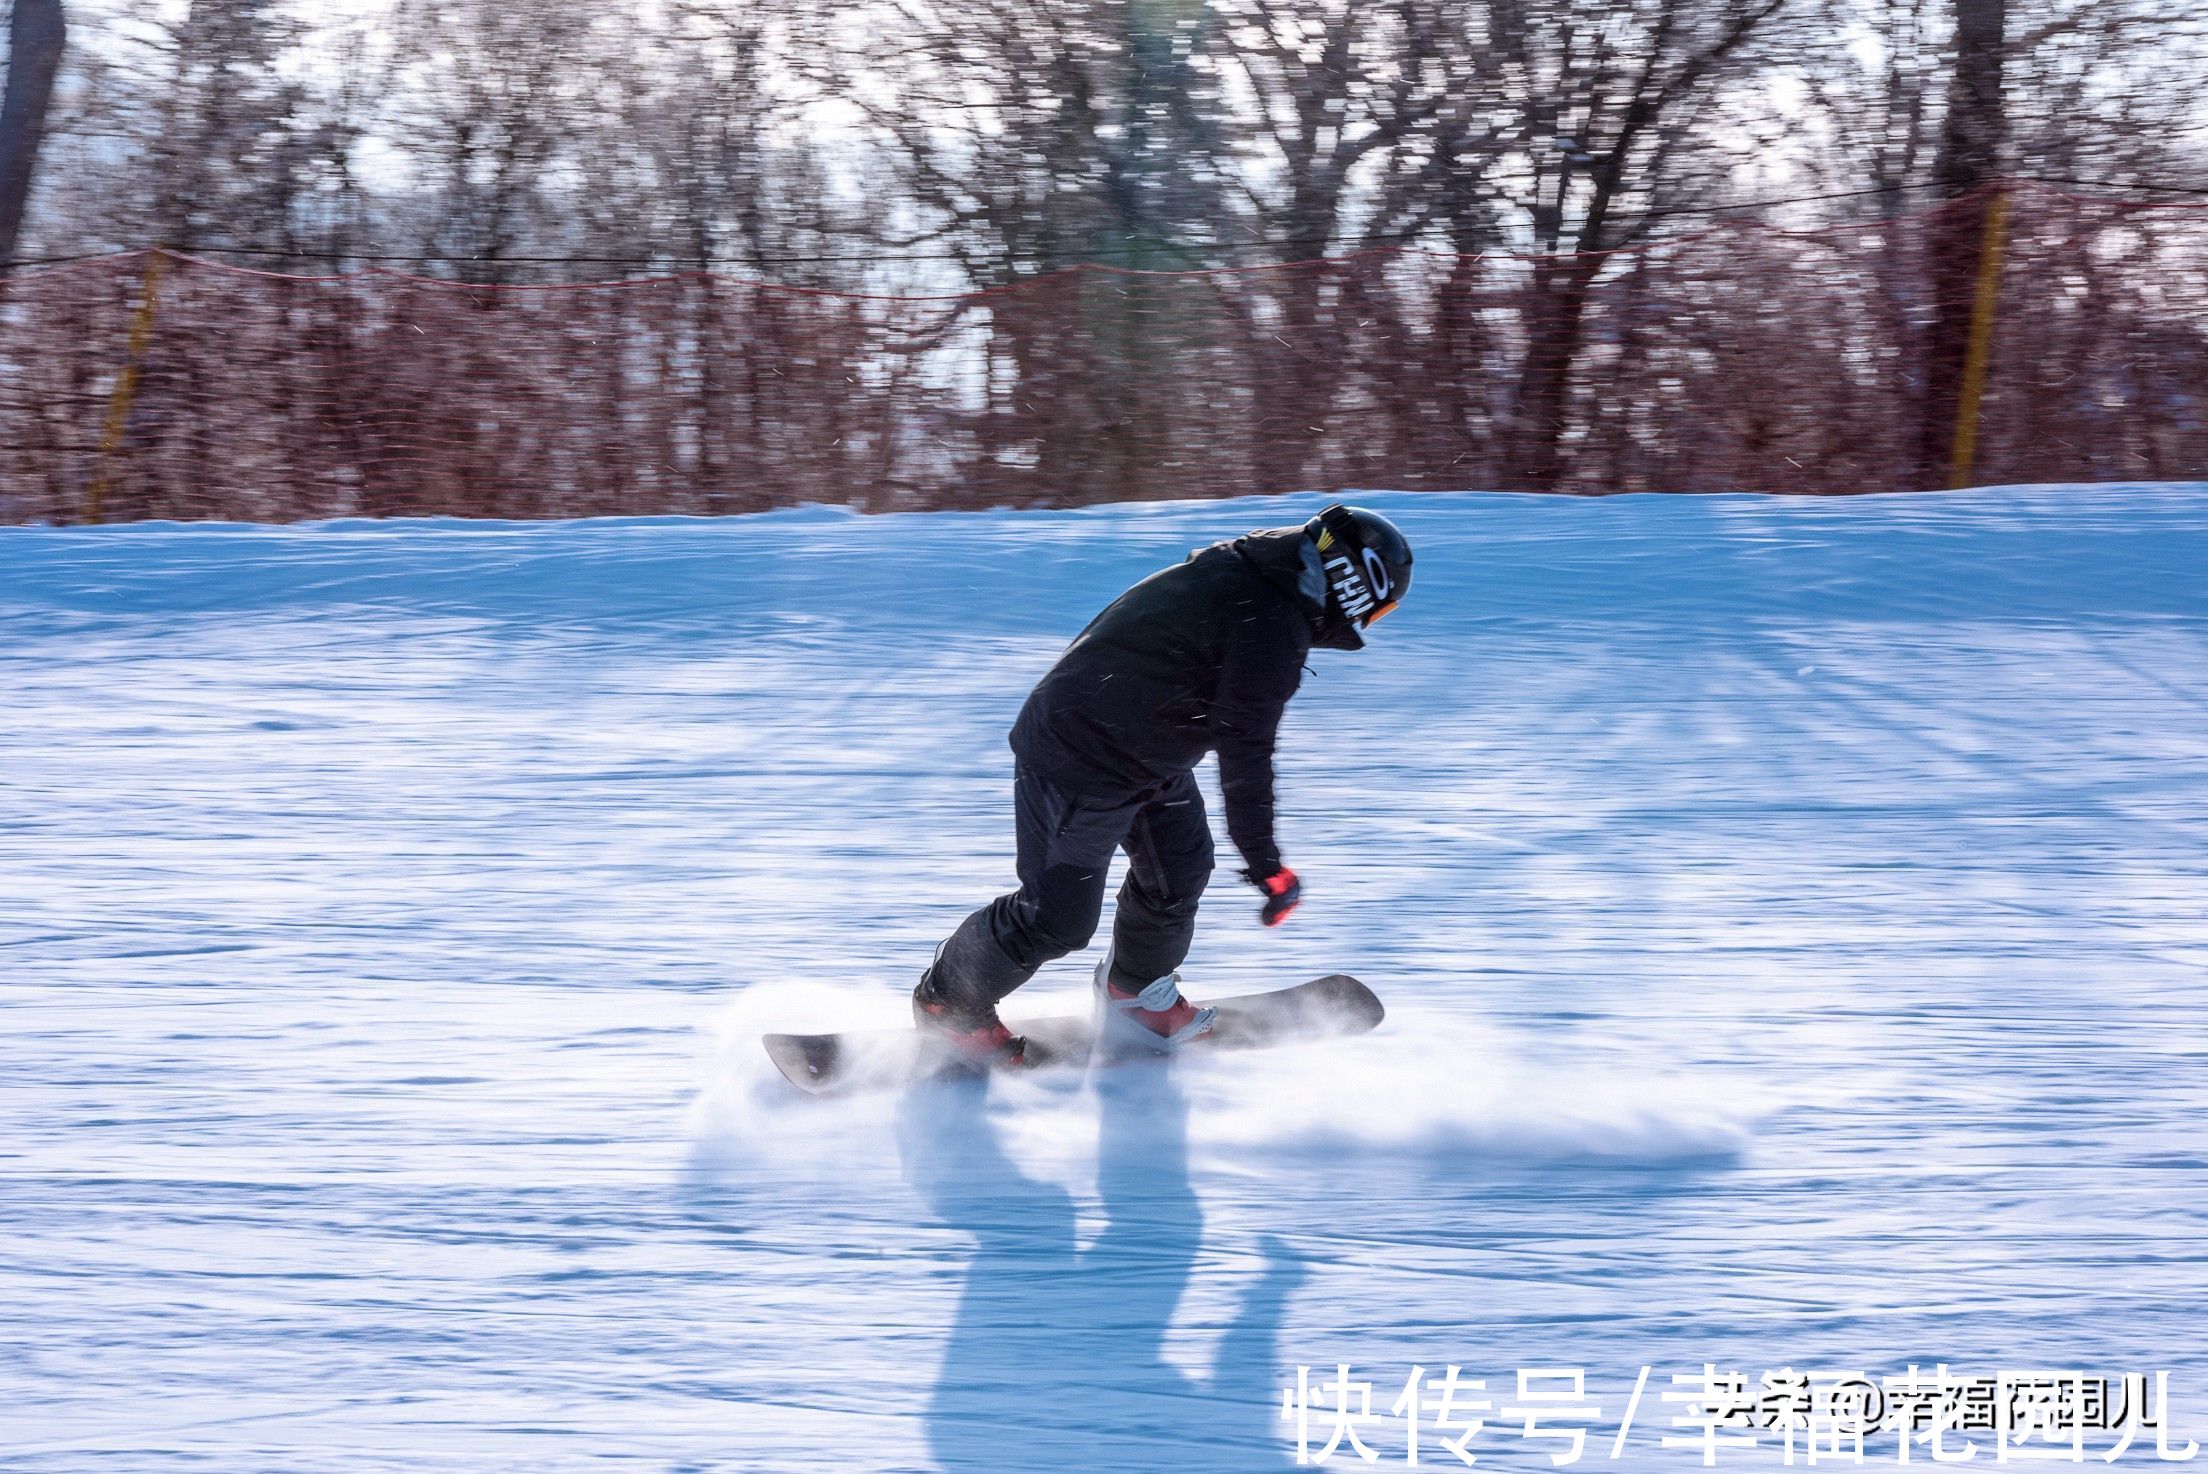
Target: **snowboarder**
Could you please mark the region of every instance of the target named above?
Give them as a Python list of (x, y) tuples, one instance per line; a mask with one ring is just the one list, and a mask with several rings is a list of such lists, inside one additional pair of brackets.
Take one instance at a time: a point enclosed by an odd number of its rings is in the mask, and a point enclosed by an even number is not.
[(1093, 620), (1028, 696), (1013, 729), (1018, 888), (970, 915), (940, 947), (912, 994), (916, 1022), (973, 1059), (1007, 1067), (1025, 1064), (1024, 1042), (1001, 1022), (996, 1006), (1047, 962), (1087, 946), (1097, 926), (1112, 853), (1125, 848), (1130, 868), (1118, 896), (1111, 946), (1094, 973), (1101, 1038), (1169, 1052), (1210, 1030), (1214, 1013), (1182, 997), (1177, 970), (1190, 945), (1198, 903), (1213, 866), (1213, 841), (1193, 769), (1207, 751), (1217, 751), (1228, 831), (1245, 864), (1242, 876), (1264, 893), (1261, 921), (1278, 926), (1298, 905), (1302, 887), (1275, 845), (1273, 755), (1278, 724), (1312, 647), (1361, 649), (1364, 629), (1396, 607), (1410, 583), (1409, 543), (1389, 520), (1364, 509), (1334, 503), (1302, 526), (1262, 530), (1203, 549), (1134, 585)]

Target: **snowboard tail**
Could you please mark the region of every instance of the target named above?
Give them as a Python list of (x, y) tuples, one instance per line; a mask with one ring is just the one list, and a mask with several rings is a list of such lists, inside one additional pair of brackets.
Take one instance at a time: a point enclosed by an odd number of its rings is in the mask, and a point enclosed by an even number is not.
[[(896, 1087), (946, 1072), (980, 1068), (958, 1057), (948, 1043), (913, 1028), (826, 1034), (768, 1034), (762, 1041), (771, 1060), (794, 1087), (810, 1095), (825, 1096)], [(1384, 1006), (1366, 985), (1347, 974), (1334, 974), (1292, 987), (1209, 1001), (1218, 1013), (1212, 1033), (1183, 1047), (1182, 1052), (1247, 1049), (1368, 1032), (1385, 1018)], [(1123, 1060), (1096, 1055), (1096, 1019), (1092, 1012), (1016, 1022), (1012, 1028), (1026, 1039), (1031, 1069), (1118, 1063)]]

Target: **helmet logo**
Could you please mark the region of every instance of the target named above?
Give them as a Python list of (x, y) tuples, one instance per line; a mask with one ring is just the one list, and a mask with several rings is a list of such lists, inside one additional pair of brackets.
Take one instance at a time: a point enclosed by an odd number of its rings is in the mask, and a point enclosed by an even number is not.
[(1366, 584), (1376, 603), (1386, 603), (1392, 595), (1392, 581), (1385, 563), (1376, 549), (1368, 547), (1361, 549)]

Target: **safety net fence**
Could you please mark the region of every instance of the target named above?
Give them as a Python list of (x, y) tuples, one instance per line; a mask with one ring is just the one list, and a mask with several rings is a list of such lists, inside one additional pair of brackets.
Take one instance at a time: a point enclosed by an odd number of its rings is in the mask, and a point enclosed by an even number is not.
[(1337, 488), (1846, 492), (1974, 483), (2197, 478), (2208, 474), (2208, 206), (2085, 199), (2050, 188), (2007, 184), (1913, 215), (1802, 231), (1734, 220), (1602, 256), (1460, 255), (1402, 248), (1267, 267), (1155, 273), (1088, 266), (955, 296), (918, 298), (824, 292), (699, 273), (565, 286), (481, 286), (381, 270), (312, 277), (269, 274), (162, 252), (137, 252), (0, 275), (0, 520), (285, 519), (430, 514), (517, 518), (747, 511), (814, 501), (880, 510), (1066, 503)]

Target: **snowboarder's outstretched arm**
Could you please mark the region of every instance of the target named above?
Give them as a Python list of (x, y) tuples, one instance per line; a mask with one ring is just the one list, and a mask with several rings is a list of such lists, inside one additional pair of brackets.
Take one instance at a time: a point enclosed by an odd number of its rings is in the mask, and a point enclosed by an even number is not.
[(1219, 766), (1229, 836), (1259, 884), (1284, 869), (1275, 837), (1274, 750), (1284, 707), (1299, 686), (1310, 637), (1302, 614), (1284, 599), (1269, 599), (1249, 605), (1229, 629), (1210, 724)]

